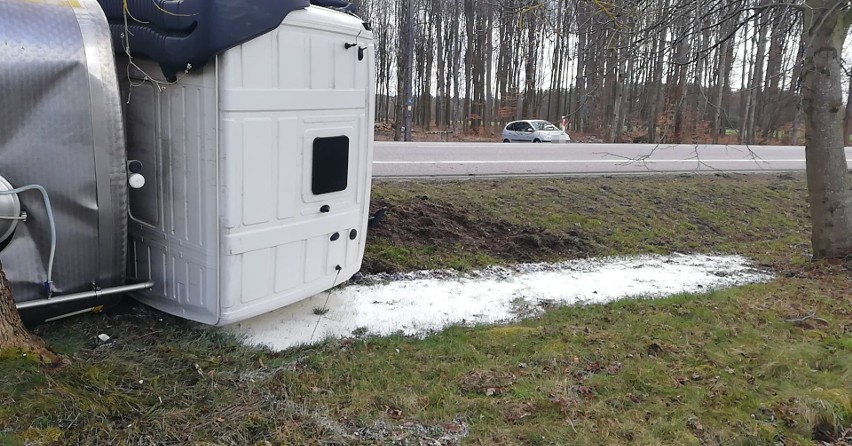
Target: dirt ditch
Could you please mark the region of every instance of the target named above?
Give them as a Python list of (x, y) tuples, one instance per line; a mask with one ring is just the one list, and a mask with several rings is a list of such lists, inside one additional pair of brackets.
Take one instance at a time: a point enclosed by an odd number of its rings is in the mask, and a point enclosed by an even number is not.
[[(385, 218), (368, 232), (368, 241), (383, 240), (394, 245), (415, 248), (461, 249), (486, 255), (505, 262), (530, 262), (556, 258), (568, 259), (585, 258), (590, 255), (590, 240), (581, 230), (572, 230), (562, 234), (556, 234), (529, 226), (516, 225), (501, 219), (491, 218), (485, 215), (474, 215), (467, 209), (454, 204), (430, 199), (425, 195), (412, 200), (391, 203), (385, 199), (374, 200), (371, 206), (371, 212), (386, 209)], [(378, 258), (366, 257), (362, 271), (368, 273), (395, 272), (395, 266)]]

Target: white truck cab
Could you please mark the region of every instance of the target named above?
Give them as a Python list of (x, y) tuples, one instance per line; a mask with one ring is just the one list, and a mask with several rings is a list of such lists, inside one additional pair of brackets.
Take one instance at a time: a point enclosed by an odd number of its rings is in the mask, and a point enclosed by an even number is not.
[[(126, 100), (127, 155), (145, 184), (129, 193), (130, 220), (129, 277), (137, 281), (150, 280), (156, 284), (153, 289), (133, 293), (137, 299), (163, 311), (208, 324), (224, 325), (270, 311), (343, 283), (359, 270), (364, 252), (370, 197), (374, 112), (374, 53), (372, 35), (363, 22), (351, 15), (315, 5), (291, 11), (277, 28), (218, 54), (201, 69), (178, 74), (173, 83), (160, 76), (156, 62), (134, 59), (128, 76), (119, 80)], [(130, 60), (118, 58), (118, 67), (128, 66)]]

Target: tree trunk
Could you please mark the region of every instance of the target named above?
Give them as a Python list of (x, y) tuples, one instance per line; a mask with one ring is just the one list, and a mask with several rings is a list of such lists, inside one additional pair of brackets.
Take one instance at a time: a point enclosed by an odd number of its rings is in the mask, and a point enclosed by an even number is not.
[(799, 132), (801, 117), (801, 100), (797, 98), (796, 102), (792, 121), (791, 126), (791, 130), (788, 144), (794, 146), (799, 144)]
[[(699, 137), (708, 136), (702, 126), (705, 122), (709, 89), (704, 88), (710, 84), (706, 79), (709, 71), (705, 67), (710, 63), (708, 50), (712, 24), (709, 18), (701, 20), (694, 20), (695, 45), (690, 57), (695, 59), (695, 71), (693, 75), (693, 85), (690, 92), (687, 110), (691, 113), (690, 132), (690, 142), (697, 143)], [(709, 12), (705, 9), (709, 6), (704, 4), (699, 11), (704, 16), (709, 16)]]
[[(766, 52), (767, 40), (767, 29), (768, 25), (765, 20), (759, 20), (756, 32), (756, 51), (754, 60), (749, 92), (751, 98), (747, 121), (748, 125), (745, 130), (748, 145), (757, 143), (756, 137), (757, 121), (758, 116), (757, 111), (763, 108), (764, 96), (763, 88), (764, 78), (764, 60)], [(761, 4), (766, 4), (769, 2), (765, 0)]]
[[(587, 31), (584, 27), (579, 27), (576, 42), (577, 47), (575, 51), (576, 57), (576, 67), (575, 88), (576, 92), (573, 98), (573, 102), (570, 110), (572, 123), (571, 128), (576, 131), (581, 132), (585, 131), (584, 111), (588, 100), (586, 89), (586, 79), (584, 75), (586, 71), (587, 49)], [(579, 23), (583, 24), (584, 12), (582, 5), (578, 5), (581, 22)]]
[(436, 19), (435, 19), (436, 33), (437, 75), (436, 73), (437, 91), (435, 103), (435, 124), (440, 129), (447, 129), (444, 125), (444, 120), (443, 103), (447, 100), (444, 81), (446, 61), (444, 54), (443, 18), (443, 13), (438, 8), (440, 8), (440, 2), (436, 6)]
[(620, 142), (621, 128), (618, 127), (619, 118), (623, 101), (623, 63), (624, 59), (619, 52), (619, 41), (620, 33), (614, 31), (612, 37), (612, 47), (608, 48), (608, 52), (606, 60), (607, 67), (606, 84), (606, 97), (608, 100), (608, 114), (606, 124), (607, 129), (606, 138), (606, 142)]
[(746, 44), (744, 48), (744, 54), (743, 63), (748, 63), (748, 70), (744, 68), (741, 80), (744, 90), (740, 91), (741, 108), (738, 139), (738, 143), (747, 145), (755, 143), (751, 139), (750, 129), (753, 128), (749, 120), (753, 116), (752, 109), (754, 106), (754, 75), (756, 68), (756, 64), (754, 56), (757, 46), (757, 36), (752, 36), (752, 41), (750, 45)]
[[(727, 72), (726, 67), (729, 62), (727, 58), (727, 42), (720, 47), (718, 52), (719, 58), (717, 73), (717, 83), (714, 91), (712, 113), (712, 144), (718, 144), (720, 135), (724, 134), (725, 131), (722, 125), (722, 102), (724, 90), (726, 82), (724, 76)], [(720, 28), (725, 29), (725, 27)]]
[(794, 109), (789, 142), (790, 145), (798, 145), (801, 114), (801, 95), (802, 69), (804, 53), (804, 40), (798, 43), (797, 54), (793, 68), (789, 93), (793, 100)]
[(404, 44), (401, 48), (405, 55), (404, 64), (402, 67), (403, 84), (403, 124), (404, 128), (403, 137), (405, 141), (412, 141), (413, 112), (413, 84), (414, 54), (414, 41), (415, 37), (414, 32), (414, 0), (407, 0), (403, 3), (406, 9), (403, 13), (404, 15), (404, 25), (402, 29), (405, 34)]
[(788, 10), (778, 8), (772, 11), (772, 25), (766, 69), (766, 80), (764, 86), (764, 102), (761, 111), (761, 126), (764, 140), (768, 140), (774, 136), (780, 121), (787, 118), (789, 114), (776, 112), (783, 109), (781, 103), (783, 97), (780, 86), (783, 75), (782, 70), (784, 51), (787, 38), (785, 23), (793, 20)]
[(812, 246), (814, 259), (843, 257), (852, 254), (852, 195), (844, 150), (840, 56), (843, 42), (849, 27), (850, 15), (843, 6), (847, 2), (842, 0), (809, 0), (805, 3), (809, 9), (805, 13), (804, 39), (807, 44), (804, 57), (803, 78), (803, 107), (806, 124), (806, 154), (808, 189), (812, 222)]
[(847, 94), (847, 98), (845, 111), (844, 122), (844, 136), (843, 141), (844, 145), (849, 144), (850, 140), (850, 136), (852, 136), (852, 73), (850, 73), (849, 80), (849, 86)]
[(532, 17), (526, 18), (527, 34), (526, 49), (524, 64), (525, 84), (522, 108), (522, 115), (525, 117), (533, 117), (536, 113), (536, 103), (535, 99), (537, 87), (537, 80), (536, 76), (537, 72), (537, 50), (538, 46), (536, 20)]
[(490, 9), (486, 9), (486, 24), (483, 39), (485, 44), (484, 53), (484, 68), (483, 75), (485, 84), (482, 93), (485, 104), (483, 107), (483, 114), (484, 126), (489, 135), (491, 134), (495, 115), (493, 103), (494, 103), (492, 82), (493, 58), (493, 22), (494, 14)]
[(29, 333), (24, 326), (17, 311), (2, 265), (0, 265), (0, 351), (17, 351), (24, 355), (34, 355), (40, 362), (54, 366), (61, 365), (61, 359), (49, 351), (41, 339)]
[(662, 84), (664, 53), (662, 48), (665, 44), (665, 36), (661, 35), (653, 39), (652, 54), (657, 56), (654, 65), (653, 73), (649, 81), (650, 87), (648, 91), (647, 100), (649, 103), (648, 119), (647, 123), (648, 129), (647, 135), (648, 143), (657, 143), (657, 129), (660, 98), (662, 90)]

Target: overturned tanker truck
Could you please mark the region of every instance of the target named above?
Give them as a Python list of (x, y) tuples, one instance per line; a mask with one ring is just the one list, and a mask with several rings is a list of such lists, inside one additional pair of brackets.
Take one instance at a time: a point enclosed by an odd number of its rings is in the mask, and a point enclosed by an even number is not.
[(20, 313), (26, 321), (39, 322), (101, 307), (127, 294), (165, 312), (208, 324), (224, 325), (279, 308), (337, 285), (359, 271), (364, 252), (370, 196), (374, 110), (374, 47), (369, 24), (356, 17), (346, 0), (0, 0), (0, 258)]

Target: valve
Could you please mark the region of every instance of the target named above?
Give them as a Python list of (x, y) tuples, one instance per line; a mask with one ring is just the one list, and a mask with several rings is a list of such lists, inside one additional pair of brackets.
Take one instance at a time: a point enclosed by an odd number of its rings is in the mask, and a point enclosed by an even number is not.
[(17, 193), (11, 192), (14, 188), (4, 177), (0, 176), (0, 243), (2, 243), (13, 235), (19, 221), (25, 218), (22, 213), (19, 199)]

